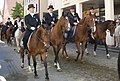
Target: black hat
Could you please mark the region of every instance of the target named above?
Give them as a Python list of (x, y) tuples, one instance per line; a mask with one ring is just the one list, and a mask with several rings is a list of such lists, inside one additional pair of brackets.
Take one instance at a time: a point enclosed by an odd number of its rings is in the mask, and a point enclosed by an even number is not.
[(89, 10), (94, 10), (93, 6), (92, 8), (91, 6)]
[(33, 4), (29, 4), (28, 6), (28, 10), (31, 8), (35, 8)]
[(7, 19), (10, 20), (10, 18)]
[(69, 8), (71, 9), (75, 9), (75, 7), (73, 6), (71, 7)]
[(54, 5), (48, 5), (50, 6), (46, 9), (50, 9), (50, 8), (54, 9), (53, 6)]

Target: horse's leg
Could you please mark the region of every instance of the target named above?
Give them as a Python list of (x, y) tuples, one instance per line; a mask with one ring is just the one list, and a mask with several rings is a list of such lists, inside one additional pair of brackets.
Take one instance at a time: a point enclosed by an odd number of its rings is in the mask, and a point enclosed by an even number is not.
[(43, 61), (43, 62), (45, 69), (45, 77), (46, 75), (45, 79), (48, 80), (49, 80), (48, 73), (47, 63), (46, 58), (46, 53), (42, 53), (44, 54), (41, 54), (41, 58)]
[(69, 58), (67, 52), (66, 48), (66, 44), (63, 45), (62, 54), (64, 58), (65, 56), (64, 55), (64, 51), (66, 55), (66, 58)]
[(94, 52), (93, 50), (94, 56), (96, 56), (96, 52), (97, 44), (97, 40), (95, 40), (94, 47)]
[(29, 52), (28, 57), (28, 62), (29, 72), (32, 72), (32, 70), (30, 62), (31, 54)]
[(37, 64), (35, 55), (33, 54), (31, 54), (33, 59), (33, 63), (34, 69), (35, 78), (37, 78), (38, 77), (36, 67)]
[(81, 59), (81, 63), (84, 64), (84, 56), (85, 46), (86, 42), (83, 42), (82, 45), (82, 52)]
[(80, 43), (78, 42), (76, 42), (77, 54), (78, 52), (77, 58), (74, 60), (77, 61), (78, 60), (80, 53)]
[(85, 51), (88, 56), (89, 54), (87, 47), (87, 41), (85, 44)]
[(110, 55), (108, 51), (108, 47), (106, 43), (106, 40), (104, 39), (102, 40), (104, 45), (106, 49), (106, 52), (107, 58), (110, 58)]
[(20, 50), (21, 62), (21, 68), (24, 68), (24, 48), (21, 47)]
[(19, 43), (19, 38), (17, 37), (15, 37), (17, 46), (17, 50), (18, 54), (20, 50)]
[(59, 63), (59, 58), (58, 54), (60, 50), (60, 49), (54, 47), (53, 50), (54, 48), (55, 58), (54, 63), (55, 61), (54, 65), (57, 66), (57, 71), (61, 71), (61, 69)]

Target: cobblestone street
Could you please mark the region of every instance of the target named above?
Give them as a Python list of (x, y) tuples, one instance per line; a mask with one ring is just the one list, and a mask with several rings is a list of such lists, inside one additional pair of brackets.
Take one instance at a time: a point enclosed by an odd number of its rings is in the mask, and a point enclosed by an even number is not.
[[(117, 61), (118, 51), (117, 49), (109, 48), (111, 56), (111, 59), (107, 59), (105, 53), (104, 49), (101, 45), (98, 49), (97, 51), (97, 55), (95, 58), (92, 53), (92, 48), (89, 48), (90, 54), (91, 55), (87, 56), (85, 54), (85, 64), (81, 64), (80, 62), (80, 58), (77, 62), (75, 62), (75, 58), (77, 54), (75, 52), (75, 45), (73, 44), (69, 44), (67, 47), (67, 49), (69, 57), (68, 59), (64, 58), (61, 57), (61, 53), (59, 54), (60, 56), (60, 63), (62, 68), (62, 72), (57, 72), (57, 71), (53, 64), (54, 56), (53, 51), (50, 49), (48, 53), (48, 59), (47, 57), (50, 81), (118, 81), (117, 66)], [(37, 62), (38, 62), (37, 69), (39, 77), (39, 79), (34, 79), (34, 73), (32, 73), (28, 72), (27, 59), (27, 55), (25, 55), (25, 68), (23, 69), (20, 68), (20, 58), (19, 54), (16, 53), (16, 51), (14, 51), (15, 47), (5, 47), (4, 44), (0, 44), (0, 63), (1, 67), (0, 71), (0, 75), (4, 76), (7, 80), (8, 81), (44, 81), (45, 76), (44, 75), (44, 68), (39, 59), (39, 56)], [(87, 47), (91, 47), (94, 45), (90, 45)]]

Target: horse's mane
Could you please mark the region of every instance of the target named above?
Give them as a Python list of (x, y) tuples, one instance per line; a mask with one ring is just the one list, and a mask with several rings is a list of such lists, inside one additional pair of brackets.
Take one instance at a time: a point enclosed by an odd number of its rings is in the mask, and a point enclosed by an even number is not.
[(86, 18), (85, 16), (84, 18), (79, 21), (78, 25), (83, 25)]
[(60, 22), (62, 22), (63, 17), (62, 15), (56, 24), (56, 26), (60, 25)]
[(112, 20), (108, 20), (102, 23), (106, 26), (108, 26), (112, 21), (115, 26), (117, 24)]

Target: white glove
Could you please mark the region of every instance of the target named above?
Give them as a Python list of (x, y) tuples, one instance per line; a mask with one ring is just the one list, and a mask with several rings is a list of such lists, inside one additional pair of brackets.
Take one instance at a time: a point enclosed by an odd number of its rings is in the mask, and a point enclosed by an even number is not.
[(54, 24), (53, 20), (51, 23)]
[(76, 26), (78, 23), (74, 22), (73, 24)]
[(39, 26), (36, 27), (39, 28), (40, 28), (40, 24)]
[(34, 30), (35, 30), (35, 27), (32, 27), (29, 29)]

